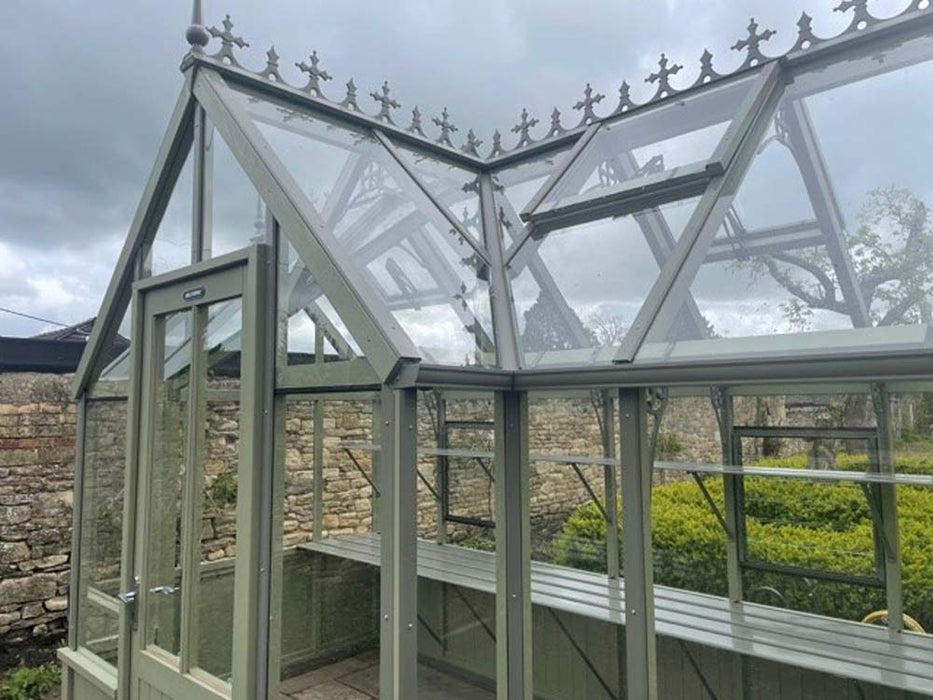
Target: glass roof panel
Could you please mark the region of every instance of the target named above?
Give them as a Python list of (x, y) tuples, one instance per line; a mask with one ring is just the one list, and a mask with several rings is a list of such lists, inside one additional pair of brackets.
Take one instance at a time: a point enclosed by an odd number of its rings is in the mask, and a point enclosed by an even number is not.
[[(648, 361), (825, 351), (832, 352), (932, 345), (933, 297), (933, 165), (916, 153), (933, 151), (933, 135), (927, 127), (933, 118), (933, 95), (917, 88), (933, 79), (933, 43), (925, 37), (857, 61), (848, 60), (796, 78), (786, 90), (770, 128), (715, 237), (698, 241), (683, 274), (655, 321), (637, 360)], [(699, 334), (672, 319), (683, 312), (686, 288), (708, 324), (708, 334)]]
[[(397, 321), (419, 349), (425, 362), (458, 366), (471, 365), (494, 366), (497, 362), (490, 307), (488, 266), (384, 148), (372, 136), (318, 116), (238, 90), (232, 90), (321, 215), (330, 232), (342, 243), (356, 268), (363, 273)], [(421, 163), (430, 173), (439, 192), (447, 189), (435, 167)]]
[(550, 232), (543, 238), (526, 242), (509, 265), (525, 367), (533, 367), (548, 364), (587, 364), (611, 362), (620, 344), (630, 328), (670, 251), (683, 232), (699, 200), (692, 198), (627, 215)]
[(396, 144), (396, 148), (414, 169), (421, 182), (449, 211), (473, 237), (478, 244), (484, 245), (479, 193), (479, 174), (438, 159), (428, 153)]
[(710, 159), (751, 88), (756, 82), (756, 76), (752, 75), (679, 98), (671, 99), (657, 106), (632, 114), (625, 114), (614, 120), (603, 123), (593, 138), (543, 200), (542, 206), (554, 207), (577, 195), (597, 195), (611, 187)]
[(556, 168), (560, 165), (570, 150), (569, 146), (542, 156), (500, 169), (494, 173), (495, 180), (502, 186), (506, 198), (517, 212), (521, 212)]
[(213, 137), (210, 143), (213, 159), (212, 203), (211, 254), (215, 257), (249, 246), (266, 238), (266, 221), (265, 208), (254, 186), (219, 133), (213, 129)]
[(150, 249), (149, 264), (152, 276), (169, 272), (191, 264), (193, 225), (193, 158), (189, 155), (179, 176)]
[(300, 259), (291, 244), (283, 241), (282, 249), (279, 255), (278, 297), (279, 323), (279, 349), (283, 350), (287, 365), (296, 365), (353, 360), (364, 356), (361, 348), (305, 265)]

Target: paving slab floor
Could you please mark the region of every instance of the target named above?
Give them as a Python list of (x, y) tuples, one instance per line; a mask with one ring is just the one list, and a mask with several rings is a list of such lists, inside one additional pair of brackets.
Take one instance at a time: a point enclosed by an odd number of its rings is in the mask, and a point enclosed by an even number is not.
[[(346, 659), (284, 681), (280, 685), (281, 700), (372, 700), (379, 697), (378, 683), (379, 673), (378, 652), (367, 652), (358, 656)], [(495, 693), (472, 684), (462, 679), (442, 672), (419, 663), (418, 676), (418, 690), (419, 700), (494, 700)]]

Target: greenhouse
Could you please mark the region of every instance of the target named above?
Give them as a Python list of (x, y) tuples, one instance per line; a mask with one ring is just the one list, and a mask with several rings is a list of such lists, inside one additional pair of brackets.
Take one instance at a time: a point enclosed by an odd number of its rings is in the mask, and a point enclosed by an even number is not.
[[(273, 698), (746, 699), (933, 697), (933, 414), (933, 129), (933, 15), (928, 0), (908, 0), (882, 18), (863, 0), (846, 0), (834, 8), (845, 26), (837, 36), (822, 36), (805, 13), (783, 56), (768, 52), (776, 34), (752, 20), (729, 56), (685, 67), (663, 53), (655, 73), (609, 97), (588, 84), (573, 109), (539, 120), (523, 109), (517, 126), (484, 141), (450, 116), (403, 109), (387, 82), (371, 91), (340, 87), (317, 52), (295, 64), (304, 84), (290, 85), (274, 48), (259, 72), (241, 65), (247, 45), (230, 18), (208, 28), (196, 0), (180, 95), (75, 379), (79, 429), (68, 646), (60, 650), (67, 700)], [(130, 342), (113, 360), (117, 336)]]

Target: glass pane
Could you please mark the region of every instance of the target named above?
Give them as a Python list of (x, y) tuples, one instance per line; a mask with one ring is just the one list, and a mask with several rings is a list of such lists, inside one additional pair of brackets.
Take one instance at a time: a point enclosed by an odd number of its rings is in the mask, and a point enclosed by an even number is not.
[(199, 500), (195, 506), (200, 513), (198, 533), (192, 533), (199, 553), (199, 585), (193, 589), (190, 652), (190, 667), (202, 669), (214, 676), (229, 681), (232, 669), (234, 574), (237, 544), (236, 517), (240, 432), (240, 383), (242, 312), (242, 299), (234, 299), (198, 309), (207, 321), (198, 344), (204, 359), (205, 377), (198, 382), (199, 391), (205, 392), (200, 404), (204, 413), (203, 424), (199, 417), (202, 445), (199, 456), (199, 488), (189, 496)]
[(193, 158), (189, 155), (177, 181), (151, 247), (150, 262), (152, 275), (159, 275), (191, 264), (193, 229)]
[(510, 207), (516, 213), (521, 212), (556, 168), (561, 165), (570, 148), (563, 148), (532, 160), (524, 161), (517, 165), (504, 168), (494, 173), (495, 180), (503, 189), (497, 192), (497, 203), (501, 207)]
[(130, 343), (132, 332), (132, 302), (127, 307), (116, 335), (112, 340), (110, 350), (105, 355), (102, 361), (102, 369), (99, 377), (93, 388), (94, 395), (126, 396), (128, 392), (128, 386), (130, 358)]
[(676, 99), (638, 113), (623, 116), (603, 124), (597, 133), (545, 199), (543, 204), (559, 206), (563, 200), (576, 195), (595, 195), (613, 186), (679, 167), (708, 160), (713, 154), (755, 80), (753, 75), (680, 99)]
[(117, 595), (120, 591), (123, 509), (123, 489), (126, 450), (127, 400), (88, 401), (85, 412), (84, 474), (83, 491), (81, 495), (82, 513), (80, 552), (81, 567), (78, 573), (78, 644), (90, 650), (115, 667), (117, 661), (119, 622)]
[[(722, 223), (715, 238), (702, 240), (666, 308), (659, 316), (639, 359), (684, 359), (707, 355), (866, 350), (883, 346), (908, 348), (926, 345), (932, 307), (930, 279), (933, 273), (933, 231), (928, 210), (933, 201), (929, 164), (914, 154), (933, 144), (932, 136), (921, 125), (933, 119), (933, 99), (914, 87), (933, 78), (933, 42), (926, 38), (907, 42), (885, 53), (883, 63), (869, 58), (845, 61), (799, 77), (788, 87), (737, 195), (720, 203)], [(670, 313), (683, 306), (683, 292), (689, 282), (691, 297), (712, 331), (701, 336), (671, 322)], [(898, 129), (878, 128), (898, 114)]]
[(513, 294), (526, 368), (544, 364), (588, 364), (612, 361), (619, 345), (629, 330), (670, 251), (682, 233), (699, 200), (694, 198), (618, 218), (604, 220), (548, 233), (543, 239), (527, 241), (511, 263)]
[[(418, 470), (418, 523), (422, 568), (446, 568), (443, 559), (434, 564), (429, 557), (452, 557), (451, 561), (472, 562), (478, 575), (494, 582), (495, 558), (495, 484), (492, 476), (494, 441), (494, 405), (489, 394), (419, 391)], [(458, 585), (445, 575), (420, 575), (418, 582), (418, 697), (481, 700), (495, 697), (496, 658), (495, 627), (495, 596), (471, 584)]]
[(254, 187), (217, 130), (211, 130), (212, 137), (209, 147), (213, 160), (211, 254), (215, 257), (267, 240), (267, 220), (265, 206)]
[(425, 152), (397, 145), (396, 148), (413, 167), (421, 183), (439, 200), (473, 237), (474, 241), (482, 245), (484, 240), (479, 194), (479, 179), (478, 174), (438, 159)]
[(380, 583), (378, 566), (338, 555), (341, 543), (374, 552), (378, 562), (378, 542), (373, 515), (377, 498), (370, 481), (374, 476), (374, 405), (372, 400), (337, 401), (290, 397), (284, 403), (284, 414), (277, 423), (279, 494), (275, 516), (277, 532), (273, 574), (272, 641), (279, 651), (271, 657), (279, 664), (270, 671), (283, 697), (378, 697)]
[[(242, 93), (235, 92), (259, 128), (320, 213), (331, 233), (338, 238), (353, 264), (369, 282), (400, 325), (418, 347), (427, 363), (493, 366), (497, 362), (492, 327), (487, 266), (383, 148), (370, 137), (321, 118)], [(430, 186), (446, 192), (447, 185), (433, 179)], [(469, 217), (471, 204), (457, 199), (458, 217), (465, 202)]]
[(529, 400), (529, 446), (531, 454), (530, 490), (530, 524), (533, 561), (541, 561), (593, 572), (607, 573), (607, 538), (606, 503), (607, 465), (591, 461), (613, 456), (614, 441), (604, 442), (607, 401), (610, 421), (617, 413), (610, 393), (594, 391), (560, 396), (532, 395)]
[(319, 362), (334, 362), (352, 360), (362, 356), (362, 350), (325, 295), (291, 245), (283, 238), (279, 256), (279, 348), (283, 350), (288, 365), (304, 365)]
[(179, 593), (182, 582), (182, 499), (189, 420), (189, 393), (192, 352), (192, 315), (189, 310), (157, 318), (153, 348), (156, 377), (150, 403), (152, 415), (150, 422), (151, 441), (149, 467), (149, 552), (145, 578), (147, 609), (146, 642), (176, 656), (180, 650), (180, 627), (181, 597)]

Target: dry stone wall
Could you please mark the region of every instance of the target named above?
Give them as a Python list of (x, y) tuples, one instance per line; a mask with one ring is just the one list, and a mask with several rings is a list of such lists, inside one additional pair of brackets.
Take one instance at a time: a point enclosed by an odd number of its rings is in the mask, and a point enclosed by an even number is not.
[(68, 584), (76, 410), (69, 396), (69, 380), (65, 377), (29, 374), (0, 374), (0, 645), (61, 635), (65, 628)]

